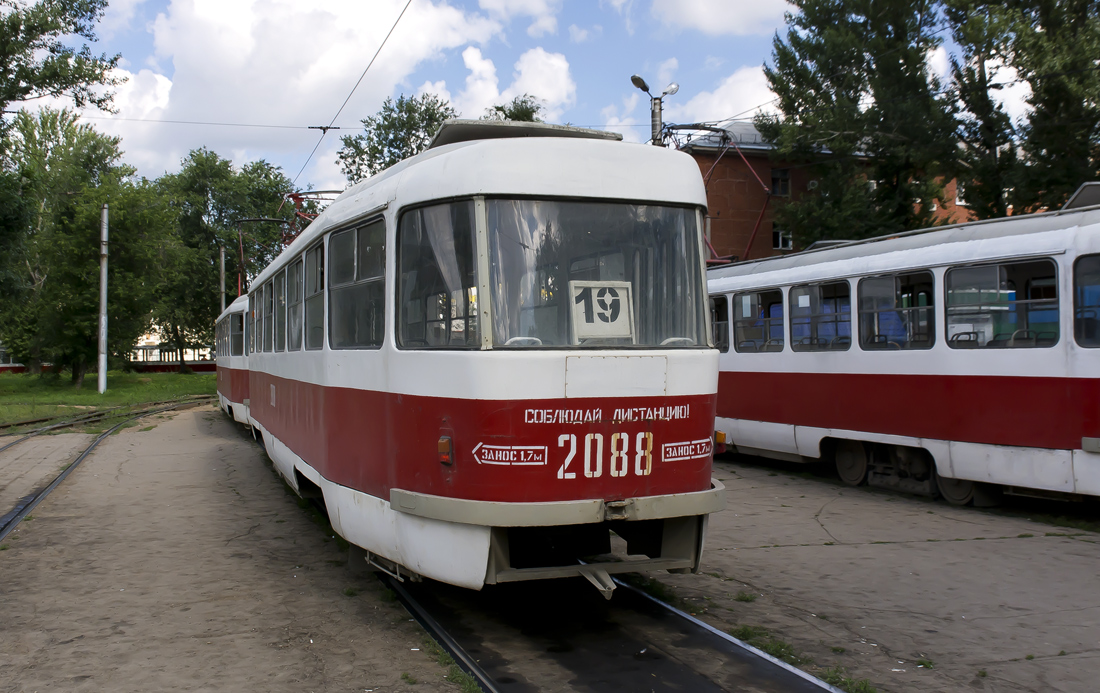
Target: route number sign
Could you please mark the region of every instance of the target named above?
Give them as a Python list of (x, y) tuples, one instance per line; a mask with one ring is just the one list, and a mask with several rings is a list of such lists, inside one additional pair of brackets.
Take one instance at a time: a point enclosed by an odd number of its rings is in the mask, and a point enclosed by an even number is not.
[(609, 281), (569, 281), (573, 332), (573, 343), (578, 344), (587, 339), (628, 339), (633, 343), (637, 342), (633, 320), (632, 287), (631, 282)]

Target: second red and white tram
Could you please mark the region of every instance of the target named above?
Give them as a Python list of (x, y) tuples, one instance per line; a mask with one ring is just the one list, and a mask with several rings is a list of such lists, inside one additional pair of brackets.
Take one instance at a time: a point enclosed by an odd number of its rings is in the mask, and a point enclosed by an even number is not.
[(217, 390), (220, 407), (236, 421), (248, 425), (249, 385), (248, 358), (245, 348), (245, 317), (248, 307), (248, 296), (241, 296), (232, 302), (220, 315), (215, 325), (215, 350), (217, 366)]
[[(582, 574), (610, 596), (609, 573), (652, 569), (697, 570), (708, 516), (723, 505), (722, 486), (710, 477), (718, 353), (710, 346), (701, 231), (706, 197), (697, 165), (684, 153), (614, 141), (605, 133), (558, 127), (459, 121), (446, 124), (428, 150), (351, 188), (334, 201), (252, 284), (247, 320), (250, 416), (278, 470), (302, 496), (322, 497), (334, 529), (377, 567), (402, 575), (424, 576), (475, 589), (491, 583)], [(623, 556), (610, 558), (613, 534), (626, 542)]]
[(710, 269), (709, 288), (721, 354), (717, 428), (738, 451), (794, 461), (834, 457), (841, 477), (848, 484), (868, 483), (935, 495), (962, 505), (998, 487), (1100, 496), (1100, 206), (946, 227)]

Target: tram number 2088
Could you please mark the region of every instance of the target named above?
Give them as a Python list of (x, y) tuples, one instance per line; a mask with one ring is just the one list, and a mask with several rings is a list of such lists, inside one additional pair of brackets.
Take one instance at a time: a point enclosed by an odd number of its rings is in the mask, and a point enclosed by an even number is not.
[[(611, 435), (608, 471), (612, 477), (623, 477), (629, 474), (632, 455), (634, 475), (647, 477), (652, 471), (653, 432), (638, 432), (634, 438), (633, 452), (631, 448), (631, 433), (615, 433)], [(583, 447), (583, 473), (585, 478), (600, 478), (603, 472), (604, 436), (600, 433), (589, 433), (584, 436)], [(570, 471), (570, 466), (576, 456), (578, 443), (577, 434), (561, 434), (558, 440), (558, 448), (569, 448), (566, 458), (557, 473), (557, 479), (576, 479), (576, 471)]]

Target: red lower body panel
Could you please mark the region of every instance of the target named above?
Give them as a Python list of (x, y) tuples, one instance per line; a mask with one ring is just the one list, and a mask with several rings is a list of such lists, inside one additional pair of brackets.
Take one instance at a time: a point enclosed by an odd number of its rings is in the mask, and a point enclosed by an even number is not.
[(1100, 379), (1031, 377), (733, 372), (723, 370), (719, 377), (717, 413), (719, 417), (965, 442), (1058, 449), (1080, 449), (1082, 437), (1100, 437)]
[[(601, 498), (609, 500), (706, 490), (710, 489), (715, 396), (533, 400), (478, 400), (414, 396), (346, 388), (326, 387), (250, 372), (251, 417), (330, 481), (386, 499), (391, 488), (483, 501), (530, 502)], [(441, 464), (438, 443), (442, 435), (452, 438), (454, 452), (452, 465)]]
[(242, 369), (235, 369), (220, 367), (217, 371), (217, 392), (231, 402), (236, 403), (242, 403), (249, 398), (249, 371)]

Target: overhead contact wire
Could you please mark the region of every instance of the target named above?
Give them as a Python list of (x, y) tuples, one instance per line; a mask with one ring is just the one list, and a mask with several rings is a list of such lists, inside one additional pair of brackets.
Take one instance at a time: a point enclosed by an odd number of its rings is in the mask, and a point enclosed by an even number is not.
[(314, 155), (325, 137), (350, 100), (384, 47), (408, 8), (411, 4), (412, 0), (408, 0), (406, 4), (386, 35), (370, 61), (349, 93), (347, 97), (331, 120), (327, 127), (322, 129), (322, 134), (306, 161), (294, 179), (292, 184), (295, 184)]

